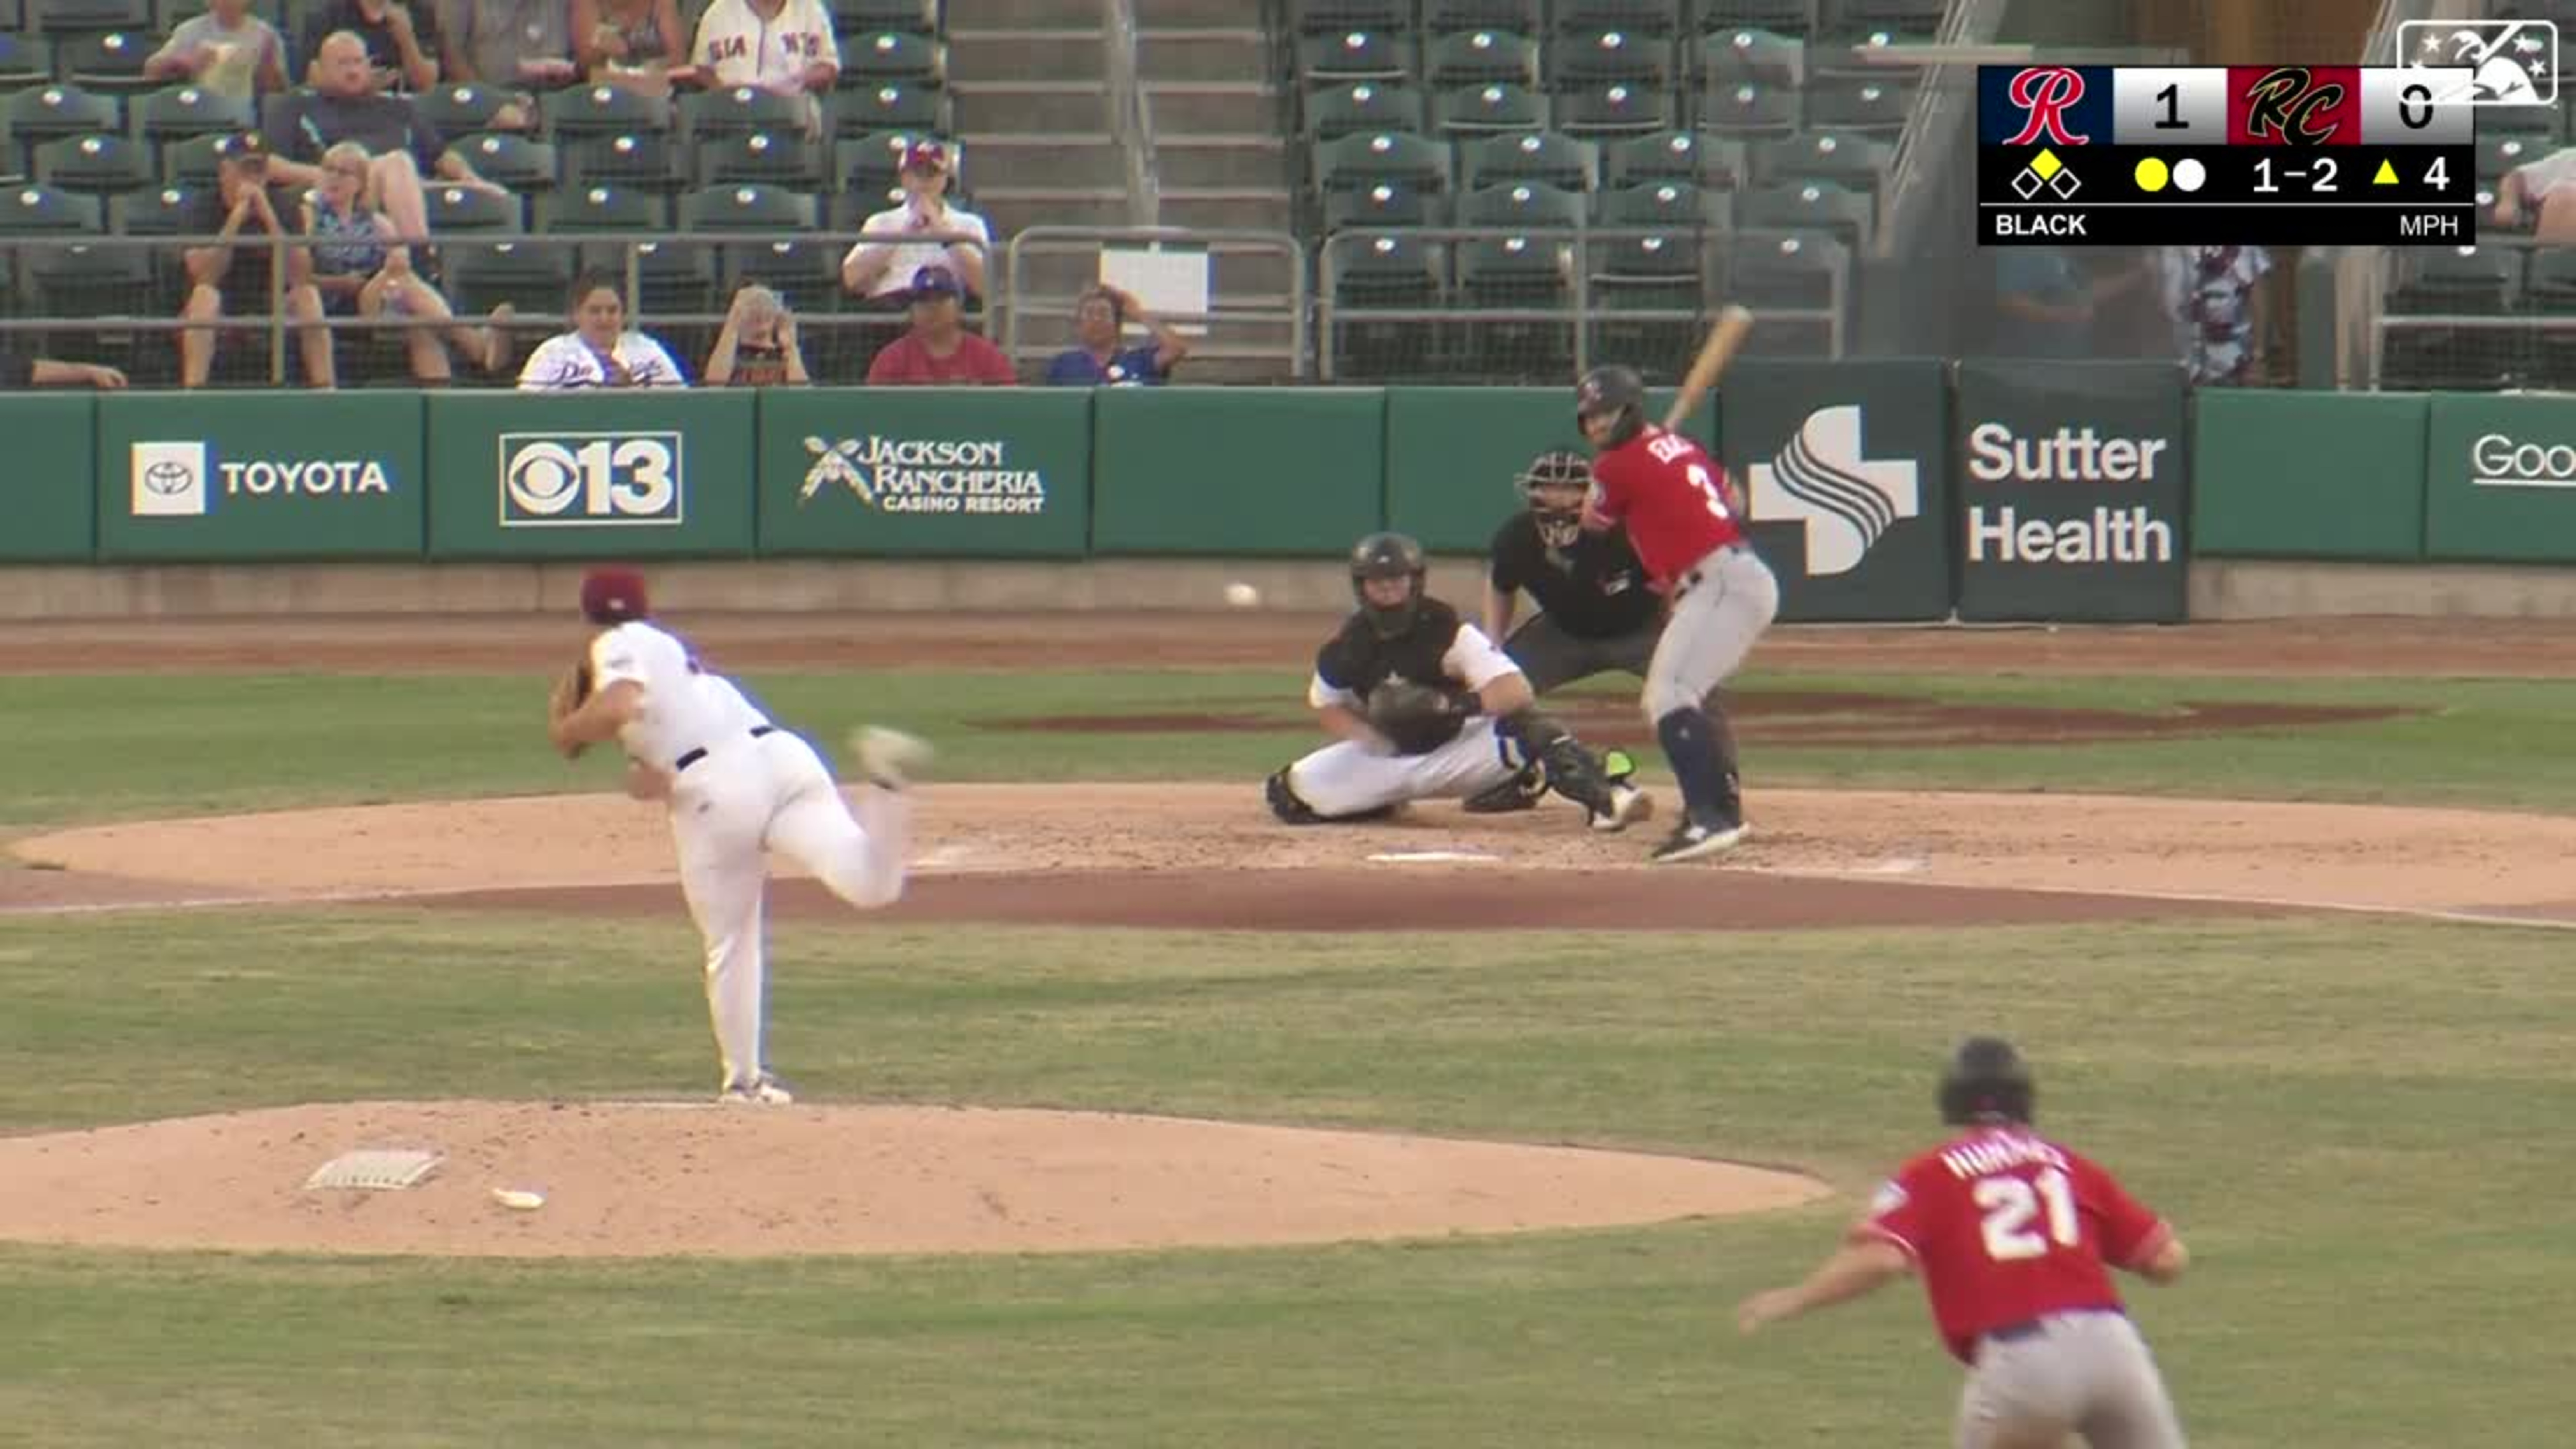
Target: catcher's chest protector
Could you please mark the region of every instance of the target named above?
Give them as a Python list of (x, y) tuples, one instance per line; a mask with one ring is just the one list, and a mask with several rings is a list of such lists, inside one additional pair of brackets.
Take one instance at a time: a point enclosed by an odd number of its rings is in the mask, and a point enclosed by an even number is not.
[(1325, 646), (1317, 668), (1326, 680), (1363, 698), (1378, 686), (1395, 677), (1427, 685), (1461, 683), (1448, 675), (1445, 659), (1456, 640), (1461, 621), (1455, 610), (1437, 599), (1423, 599), (1411, 627), (1394, 639), (1382, 639), (1374, 632), (1364, 614), (1354, 614)]

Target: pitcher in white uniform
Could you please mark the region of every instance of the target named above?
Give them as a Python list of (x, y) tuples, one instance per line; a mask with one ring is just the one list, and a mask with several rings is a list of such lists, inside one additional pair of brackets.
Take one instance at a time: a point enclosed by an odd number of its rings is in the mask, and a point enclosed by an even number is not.
[(576, 707), (562, 694), (551, 712), (550, 738), (569, 759), (590, 745), (615, 740), (629, 756), (629, 792), (667, 803), (686, 901), (704, 940), (708, 1003), (722, 1066), (720, 1101), (781, 1106), (794, 1100), (763, 1056), (766, 852), (774, 851), (796, 862), (852, 906), (874, 910), (896, 902), (903, 890), (910, 819), (907, 786), (931, 753), (924, 742), (888, 729), (861, 729), (850, 743), (866, 782), (853, 813), (819, 754), (806, 740), (775, 725), (729, 681), (703, 671), (683, 640), (652, 623), (643, 577), (627, 569), (597, 569), (584, 578), (580, 601), (585, 618), (602, 629), (589, 646), (591, 693)]

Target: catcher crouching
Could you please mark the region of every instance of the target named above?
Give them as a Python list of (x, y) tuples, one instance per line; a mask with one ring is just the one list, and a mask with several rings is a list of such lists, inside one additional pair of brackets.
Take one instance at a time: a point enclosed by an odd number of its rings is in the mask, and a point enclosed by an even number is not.
[(1358, 541), (1350, 556), (1350, 572), (1358, 609), (1319, 650), (1308, 700), (1335, 741), (1275, 773), (1264, 783), (1267, 802), (1277, 817), (1293, 825), (1383, 819), (1409, 801), (1473, 797), (1535, 766), (1549, 789), (1583, 807), (1592, 828), (1613, 832), (1652, 814), (1652, 799), (1628, 781), (1633, 764), (1617, 772), (1536, 707), (1529, 681), (1486, 634), (1426, 591), (1427, 564), (1419, 543), (1398, 533), (1375, 533)]

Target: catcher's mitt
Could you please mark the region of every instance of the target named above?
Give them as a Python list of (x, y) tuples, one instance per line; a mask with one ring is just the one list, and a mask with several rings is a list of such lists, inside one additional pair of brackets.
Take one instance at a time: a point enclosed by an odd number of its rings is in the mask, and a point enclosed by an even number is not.
[(1459, 725), (1481, 707), (1474, 692), (1392, 680), (1373, 688), (1366, 697), (1366, 719), (1402, 754), (1422, 754), (1438, 748), (1456, 735)]

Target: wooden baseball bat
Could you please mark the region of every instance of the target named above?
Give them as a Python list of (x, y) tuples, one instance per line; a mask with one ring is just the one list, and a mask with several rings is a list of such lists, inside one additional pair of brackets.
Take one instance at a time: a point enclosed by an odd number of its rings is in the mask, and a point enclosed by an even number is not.
[(1748, 337), (1754, 323), (1754, 315), (1744, 306), (1731, 304), (1725, 307), (1686, 373), (1678, 393), (1662, 424), (1668, 430), (1675, 429), (1717, 383), (1725, 369)]

